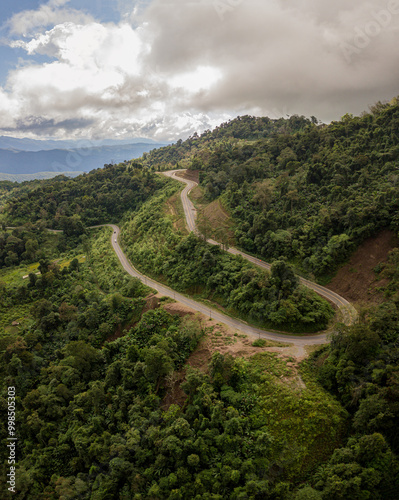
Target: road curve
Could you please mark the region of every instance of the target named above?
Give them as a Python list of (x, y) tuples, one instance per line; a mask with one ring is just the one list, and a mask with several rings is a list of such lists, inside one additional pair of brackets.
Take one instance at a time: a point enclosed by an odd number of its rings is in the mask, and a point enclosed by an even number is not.
[[(322, 286), (300, 277), (300, 282), (320, 295), (336, 305), (341, 312), (344, 323), (348, 325), (352, 324), (357, 318), (357, 312), (353, 305), (336, 293)], [(188, 197), (191, 190), (198, 185), (195, 181), (185, 179), (177, 174), (180, 170), (165, 171), (163, 174), (186, 184), (181, 194), (182, 202), (186, 218), (188, 229), (198, 235), (199, 233), (195, 223), (196, 217), (196, 211), (194, 205)], [(234, 248), (230, 248), (226, 251), (234, 255), (239, 255), (258, 266), (270, 271), (271, 265), (259, 259)], [(213, 239), (207, 239), (207, 242), (213, 245), (221, 245)]]
[[(176, 300), (196, 311), (201, 313), (244, 333), (275, 341), (286, 342), (301, 347), (308, 345), (319, 345), (324, 344), (328, 341), (326, 332), (320, 334), (306, 335), (293, 335), (269, 331), (252, 326), (241, 320), (230, 317), (216, 310), (183, 295), (164, 285), (159, 283), (136, 270), (122, 250), (119, 244), (120, 228), (114, 224), (92, 226), (87, 229), (106, 227), (112, 228), (111, 244), (122, 266), (128, 274), (139, 279), (148, 286), (156, 290), (161, 294)], [(325, 288), (301, 278), (303, 283), (337, 304), (344, 313), (346, 322), (350, 324), (355, 318), (357, 314), (353, 306), (340, 296)], [(191, 190), (197, 183), (173, 175), (176, 171), (169, 171), (164, 174), (178, 179), (187, 184), (182, 193), (182, 199), (188, 227), (198, 235), (195, 223), (196, 211), (188, 195)], [(227, 252), (240, 255), (259, 266), (269, 270), (270, 265), (254, 257), (248, 255), (231, 247)], [(219, 245), (216, 241), (209, 239), (208, 244)], [(49, 229), (49, 231), (58, 233), (63, 231)], [(10, 227), (6, 229), (16, 229)]]
[(259, 337), (275, 341), (291, 343), (297, 346), (314, 345), (320, 345), (327, 342), (327, 333), (315, 335), (291, 335), (263, 330), (252, 326), (238, 319), (232, 318), (222, 313), (183, 295), (160, 283), (138, 272), (125, 255), (119, 244), (120, 227), (111, 223), (103, 226), (93, 226), (89, 229), (107, 226), (112, 228), (111, 244), (123, 267), (128, 274), (139, 279), (148, 286), (156, 290), (163, 295), (172, 298), (196, 311), (212, 318), (212, 319), (227, 325), (246, 334), (259, 336)]

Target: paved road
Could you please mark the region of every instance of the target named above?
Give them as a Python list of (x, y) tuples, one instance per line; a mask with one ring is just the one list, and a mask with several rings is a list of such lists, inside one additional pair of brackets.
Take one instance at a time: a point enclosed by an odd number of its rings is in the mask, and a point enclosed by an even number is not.
[[(348, 301), (336, 293), (328, 289), (310, 281), (300, 277), (300, 282), (320, 295), (327, 299), (338, 307), (342, 314), (343, 321), (348, 325), (353, 323), (357, 317), (357, 311)], [(179, 170), (174, 170), (163, 172), (166, 176), (174, 178), (179, 181), (185, 183), (186, 185), (181, 194), (182, 202), (187, 222), (188, 229), (198, 235), (199, 233), (195, 223), (196, 217), (196, 211), (194, 205), (188, 197), (190, 191), (198, 184), (194, 181), (185, 179), (179, 176)], [(234, 255), (239, 255), (258, 266), (270, 271), (271, 265), (259, 259), (234, 248), (230, 248), (226, 251)], [(213, 245), (220, 245), (220, 243), (208, 238), (207, 242)]]
[[(272, 332), (254, 327), (241, 320), (233, 318), (185, 296), (158, 282), (138, 272), (125, 255), (119, 244), (120, 228), (113, 224), (107, 224), (113, 231), (111, 238), (111, 244), (123, 267), (130, 275), (139, 279), (145, 284), (166, 296), (174, 299), (190, 308), (244, 333), (271, 340), (290, 343), (297, 346), (314, 345), (324, 344), (328, 341), (326, 333), (311, 335), (291, 335), (282, 333)], [(192, 188), (198, 185), (194, 182), (178, 177), (173, 171), (164, 173), (187, 184), (182, 193), (182, 200), (188, 226), (190, 230), (198, 234), (195, 223), (196, 217), (196, 211), (188, 195)], [(354, 320), (356, 311), (347, 301), (331, 291), (301, 278), (302, 282), (324, 296), (336, 303), (343, 311), (348, 324)], [(229, 248), (229, 253), (241, 255), (252, 262), (266, 269), (270, 269), (270, 265), (254, 257), (248, 255), (234, 248)], [(219, 245), (215, 240), (208, 240), (210, 244)], [(105, 226), (92, 226), (93, 229)]]
[[(174, 299), (183, 304), (217, 321), (225, 324), (235, 329), (247, 334), (259, 336), (259, 337), (276, 341), (291, 343), (298, 346), (313, 345), (319, 345), (327, 342), (327, 334), (295, 336), (282, 333), (271, 332), (251, 326), (240, 320), (225, 315), (181, 294), (162, 284), (161, 284), (137, 271), (128, 259), (120, 247), (119, 243), (120, 227), (110, 224), (106, 226), (113, 228), (113, 233), (111, 239), (111, 244), (123, 267), (131, 276), (138, 278), (144, 283), (164, 295)], [(101, 226), (92, 226), (95, 227), (103, 227)]]

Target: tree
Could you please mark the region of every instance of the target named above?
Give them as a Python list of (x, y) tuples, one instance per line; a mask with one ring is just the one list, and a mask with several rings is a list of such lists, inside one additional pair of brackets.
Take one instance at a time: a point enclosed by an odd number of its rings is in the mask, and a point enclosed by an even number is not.
[(50, 264), (50, 262), (47, 258), (43, 258), (39, 260), (39, 270), (42, 276), (48, 272)]
[(41, 299), (32, 306), (31, 311), (32, 315), (36, 318), (40, 319), (47, 315), (51, 312), (53, 311), (53, 305), (46, 299)]
[(271, 274), (270, 278), (271, 282), (280, 292), (280, 298), (287, 297), (298, 287), (299, 283), (299, 278), (295, 275), (291, 266), (287, 264), (284, 260), (278, 260), (272, 263), (271, 270)]
[(28, 239), (25, 244), (25, 249), (27, 256), (28, 259), (32, 261), (35, 260), (37, 250), (39, 249), (39, 245), (37, 240), (35, 239)]
[(64, 233), (67, 237), (74, 236), (79, 236), (85, 233), (85, 228), (80, 216), (78, 214), (74, 214), (74, 215), (70, 217), (66, 216), (62, 216), (60, 219), (60, 226)]
[(349, 498), (361, 500), (365, 498), (392, 498), (392, 493), (396, 491), (399, 486), (399, 463), (387, 445), (385, 440), (381, 434), (375, 434), (363, 436), (359, 439), (351, 438), (345, 448), (336, 449), (327, 465), (321, 467), (316, 475), (315, 488), (322, 492), (322, 498), (328, 500), (345, 500)]
[(298, 191), (299, 190), (295, 189), (287, 192), (287, 197), (290, 201), (290, 205), (291, 213), (292, 216), (293, 209), (293, 205), (294, 201), (298, 201), (299, 200)]
[(145, 357), (145, 373), (148, 379), (156, 385), (156, 390), (158, 390), (161, 377), (163, 377), (170, 373), (174, 368), (174, 364), (168, 352), (163, 348), (165, 347), (159, 345), (157, 346), (151, 346), (147, 351)]
[(255, 184), (255, 194), (253, 199), (255, 203), (259, 204), (263, 210), (271, 203), (273, 196), (273, 187), (272, 182), (269, 178), (263, 181)]
[(71, 272), (80, 270), (79, 269), (79, 262), (77, 258), (74, 258), (70, 263), (68, 267), (68, 270)]
[(305, 487), (299, 490), (298, 490), (293, 499), (294, 500), (322, 500), (322, 494), (318, 491), (314, 489), (310, 486), (305, 486)]

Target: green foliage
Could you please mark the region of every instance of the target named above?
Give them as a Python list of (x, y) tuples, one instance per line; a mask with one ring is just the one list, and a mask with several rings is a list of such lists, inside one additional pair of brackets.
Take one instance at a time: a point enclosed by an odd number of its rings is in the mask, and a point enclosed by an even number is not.
[(117, 222), (127, 210), (136, 208), (165, 182), (160, 176), (156, 176), (142, 167), (139, 162), (135, 162), (133, 168), (124, 164), (114, 165), (107, 165), (102, 169), (98, 169), (73, 179), (58, 177), (50, 181), (43, 181), (34, 189), (26, 192), (21, 187), (21, 194), (17, 191), (13, 197), (8, 198), (6, 206), (6, 214), (10, 224), (14, 221), (19, 223), (42, 221), (45, 226), (56, 229), (64, 229), (68, 235), (82, 234), (84, 226), (88, 226), (110, 222)]
[(347, 446), (336, 450), (328, 463), (319, 470), (315, 476), (315, 488), (322, 491), (321, 498), (328, 500), (345, 500), (349, 498), (356, 500), (371, 498), (391, 499), (395, 497), (399, 483), (399, 463), (392, 452), (381, 434), (376, 433), (369, 435), (365, 435), (358, 439), (353, 438), (348, 441)]
[(324, 328), (334, 313), (328, 303), (311, 291), (300, 285), (290, 266), (284, 261), (277, 261), (273, 264), (270, 275), (239, 256), (234, 256), (206, 243), (192, 234), (184, 236), (175, 231), (170, 216), (165, 214), (162, 208), (165, 201), (169, 198), (175, 187), (169, 185), (157, 196), (146, 202), (124, 227), (122, 233), (124, 246), (129, 257), (143, 272), (169, 284), (175, 289), (186, 293), (197, 294), (204, 298), (215, 300), (232, 314), (236, 314), (259, 325), (295, 331), (317, 331)]
[[(125, 274), (109, 245), (111, 229), (86, 232), (86, 226), (124, 216), (123, 240), (133, 261), (142, 269), (181, 290), (197, 294), (254, 321), (309, 329), (325, 325), (331, 313), (330, 306), (299, 285), (288, 260), (315, 274), (330, 273), (362, 239), (384, 225), (398, 228), (396, 172), (398, 156), (398, 100), (389, 105), (380, 105), (359, 119), (349, 116), (324, 128), (302, 117), (276, 120), (241, 117), (202, 135), (152, 153), (131, 165), (110, 166), (74, 180), (61, 179), (16, 186), (0, 182), (0, 201), (8, 200), (7, 216), (17, 221), (43, 221), (1, 234), (0, 253), (5, 270), (0, 272), (0, 407), (6, 412), (7, 385), (17, 387), (18, 451), (17, 497), (35, 500), (58, 498), (107, 499), (119, 498), (315, 500), (364, 499), (392, 500), (398, 491), (398, 408), (399, 258), (395, 250), (386, 264), (376, 267), (376, 273), (388, 282), (384, 290), (387, 302), (365, 312), (357, 325), (337, 327), (329, 346), (323, 347), (298, 369), (287, 365), (276, 353), (259, 352), (247, 360), (215, 352), (206, 372), (189, 367), (180, 371), (204, 334), (200, 319), (172, 316), (161, 308), (141, 314), (148, 289)], [(239, 257), (233, 257), (191, 235), (185, 236), (174, 230), (173, 219), (163, 211), (165, 201), (178, 190), (178, 184), (153, 175), (146, 167), (162, 169), (174, 164), (198, 169), (208, 199), (223, 195), (237, 222), (236, 235), (242, 247), (274, 260), (270, 275), (261, 271)], [(7, 449), (0, 448), (0, 476), (6, 477)], [(66, 235), (49, 235), (43, 227), (63, 227)], [(6, 442), (6, 420), (0, 422), (0, 438)]]
[[(54, 494), (72, 498), (134, 497), (187, 498), (236, 498), (255, 496), (288, 499), (289, 482), (301, 477), (308, 463), (322, 441), (324, 448), (319, 456), (327, 456), (338, 437), (344, 421), (342, 411), (317, 390), (309, 389), (303, 397), (280, 385), (280, 376), (290, 376), (290, 370), (273, 355), (247, 361), (217, 354), (212, 358), (209, 375), (189, 369), (183, 388), (188, 398), (185, 406), (162, 409), (162, 396), (175, 385), (174, 370), (181, 368), (201, 337), (202, 329), (199, 319), (188, 317), (181, 319), (160, 309), (148, 311), (132, 326), (132, 315), (136, 318), (143, 301), (123, 296), (130, 288), (125, 282), (125, 276), (112, 254), (107, 255), (111, 230), (104, 227), (85, 241), (87, 261), (71, 257), (55, 267), (49, 258), (40, 263), (43, 274), (25, 284), (27, 305), (31, 307), (31, 322), (16, 334), (0, 337), (1, 404), (4, 405), (5, 386), (12, 385), (18, 388), (19, 452), (17, 491), (28, 499), (43, 499)], [(114, 342), (103, 343), (116, 329), (121, 330), (126, 323), (133, 327)], [(5, 474), (4, 449), (2, 449), (0, 474)], [(310, 416), (317, 410), (320, 417), (313, 426)], [(289, 272), (282, 265), (276, 278)], [(1, 436), (7, 433), (3, 422), (0, 428)], [(301, 427), (304, 416), (310, 425)], [(276, 418), (272, 417), (272, 408), (277, 408)], [(6, 285), (6, 297), (12, 288)]]
[(399, 422), (398, 386), (398, 355), (397, 336), (391, 343), (381, 339), (378, 333), (377, 325), (370, 317), (368, 321), (351, 327), (342, 327), (333, 335), (328, 357), (318, 371), (320, 380), (327, 388), (337, 394), (346, 407), (353, 415), (353, 423), (354, 429), (362, 433), (375, 432), (382, 432), (394, 450), (398, 450), (399, 443), (397, 437), (396, 429)]
[(363, 311), (362, 319), (359, 323), (350, 327), (340, 326), (332, 336), (330, 346), (314, 354), (311, 363), (321, 383), (340, 400), (351, 416), (352, 437), (344, 448), (337, 449), (328, 463), (321, 467), (312, 480), (312, 486), (321, 492), (323, 499), (376, 498), (389, 500), (395, 496), (399, 486), (399, 466), (397, 458), (394, 454), (398, 452), (399, 446), (397, 429), (399, 424), (399, 352), (398, 348), (399, 322), (398, 297), (397, 293), (399, 280), (397, 251), (393, 250), (387, 263), (377, 267), (377, 273), (388, 281), (385, 287), (386, 302)]
[(10, 267), (35, 262), (43, 258), (45, 254), (50, 255), (55, 254), (58, 241), (57, 236), (46, 231), (42, 224), (34, 224), (28, 223), (23, 226), (7, 231), (0, 231), (0, 268)]
[(270, 261), (285, 256), (304, 272), (318, 276), (329, 276), (350, 254), (359, 243), (385, 226), (399, 229), (397, 212), (399, 207), (399, 198), (397, 172), (399, 157), (399, 138), (398, 131), (399, 103), (397, 99), (390, 104), (374, 108), (371, 113), (365, 113), (360, 117), (346, 116), (339, 122), (317, 126), (317, 121), (294, 116), (286, 120), (271, 120), (267, 118), (242, 117), (223, 125), (215, 130), (152, 152), (144, 161), (161, 169), (177, 165), (200, 170), (201, 184), (209, 201), (222, 195), (236, 224), (235, 238), (239, 246)]
[(264, 347), (267, 343), (265, 339), (262, 339), (260, 338), (256, 340), (252, 343), (252, 346), (257, 347)]
[(123, 296), (133, 298), (145, 296), (146, 294), (150, 293), (151, 289), (143, 285), (141, 281), (128, 275), (122, 267), (119, 260), (110, 244), (111, 237), (113, 233), (111, 228), (102, 228), (93, 230), (94, 238), (92, 238), (91, 243), (88, 249), (88, 258), (91, 269), (95, 272), (97, 283), (103, 291), (108, 292), (118, 290)]
[(185, 141), (179, 140), (174, 144), (145, 153), (143, 158), (146, 165), (163, 170), (179, 166), (185, 163), (192, 170), (200, 169), (205, 159), (219, 166), (227, 156), (227, 152), (231, 150), (238, 141), (242, 141), (244, 145), (240, 148), (243, 159), (250, 154), (250, 147), (247, 141), (271, 137), (275, 134), (284, 133), (282, 134), (292, 133), (310, 126), (312, 122), (303, 117), (293, 116), (287, 120), (282, 118), (274, 120), (267, 117), (253, 117), (246, 115), (222, 124), (211, 131), (206, 131), (200, 136), (196, 133)]
[[(198, 342), (201, 332), (197, 321), (178, 319), (161, 310), (147, 312), (136, 327), (123, 337), (98, 349), (90, 339), (68, 341), (51, 357), (48, 350), (57, 347), (57, 335), (63, 336), (60, 330), (47, 340), (43, 339), (43, 346), (39, 349), (36, 343), (41, 335), (37, 328), (25, 333), (25, 339), (9, 339), (1, 355), (2, 391), (1, 404), (5, 404), (6, 385), (14, 384), (18, 389), (19, 434), (20, 439), (17, 490), (28, 498), (44, 498), (54, 489), (60, 494), (73, 498), (82, 494), (86, 498), (95, 498), (98, 492), (115, 496), (125, 489), (130, 493), (138, 488), (144, 493), (154, 490), (153, 477), (163, 477), (168, 468), (178, 473), (181, 468), (198, 469), (201, 460), (195, 443), (183, 439), (194, 434), (185, 418), (163, 424), (160, 400), (154, 393), (160, 391), (165, 378), (175, 366), (180, 366)], [(52, 303), (43, 300), (37, 309), (38, 318), (47, 316)], [(5, 449), (1, 453), (2, 464), (0, 474), (5, 474)], [(79, 312), (76, 308), (72, 322), (80, 322)], [(144, 479), (135, 485), (135, 474), (140, 473)], [(0, 431), (4, 437), (6, 429), (3, 421)], [(168, 488), (168, 481), (161, 488)]]

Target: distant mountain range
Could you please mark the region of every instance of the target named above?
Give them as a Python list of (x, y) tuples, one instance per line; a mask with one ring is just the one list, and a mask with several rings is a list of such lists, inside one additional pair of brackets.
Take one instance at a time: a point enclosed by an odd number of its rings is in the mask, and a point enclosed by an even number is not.
[(30, 174), (14, 174), (0, 173), (0, 182), (3, 181), (17, 182), (20, 183), (25, 181), (42, 180), (51, 179), (57, 176), (62, 175), (73, 178), (85, 173), (86, 172), (77, 171), (75, 172), (41, 172)]
[(20, 151), (36, 151), (60, 149), (77, 149), (107, 146), (115, 146), (139, 144), (148, 144), (157, 146), (159, 143), (151, 139), (141, 138), (136, 138), (120, 140), (113, 139), (93, 140), (38, 140), (26, 138), (17, 138), (6, 136), (0, 136), (0, 149), (10, 149)]
[(20, 139), (2, 136), (0, 140), (0, 173), (15, 174), (33, 174), (43, 172), (73, 172), (82, 171), (87, 172), (113, 162), (117, 163), (135, 158), (141, 157), (143, 153), (164, 146), (166, 143), (157, 143), (148, 139), (136, 139), (119, 141), (115, 140), (85, 141), (65, 141)]

